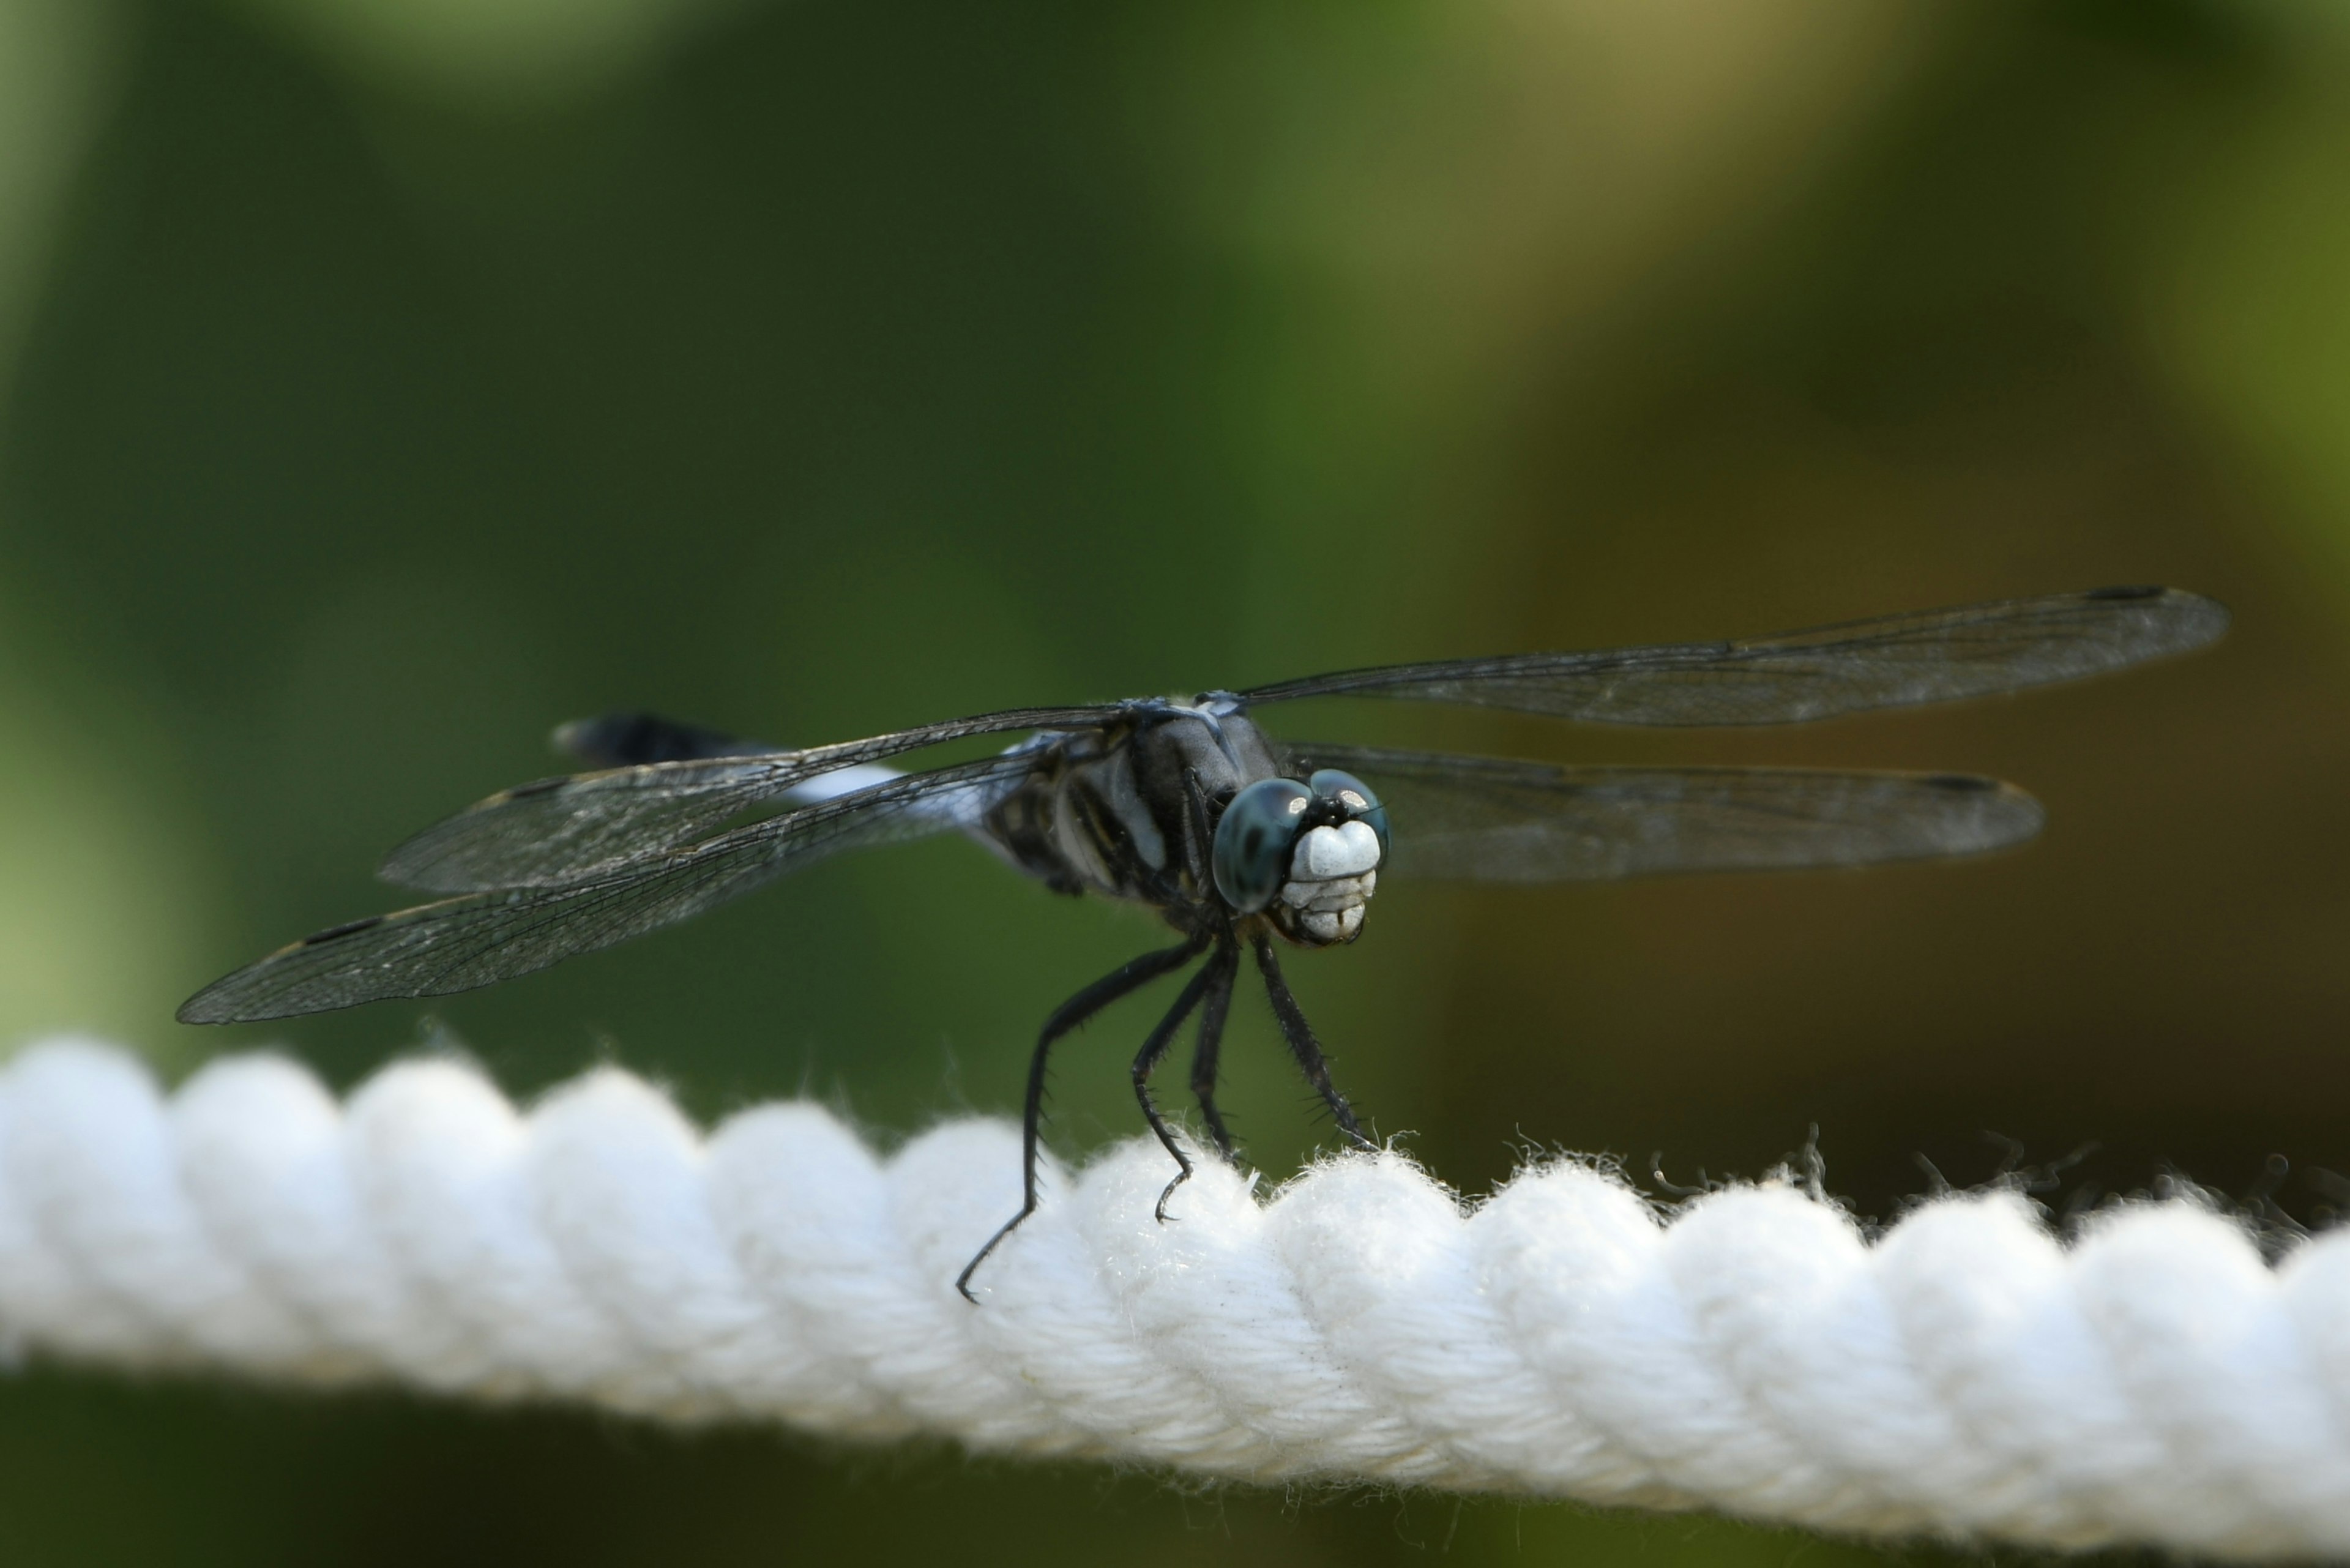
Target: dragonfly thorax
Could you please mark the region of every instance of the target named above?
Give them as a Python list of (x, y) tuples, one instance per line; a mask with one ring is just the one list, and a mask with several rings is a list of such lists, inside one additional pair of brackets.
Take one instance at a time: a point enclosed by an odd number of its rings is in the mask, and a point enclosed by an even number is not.
[(1274, 749), (1257, 727), (1235, 710), (1168, 702), (1139, 704), (1128, 722), (1097, 731), (1043, 735), (1035, 745), (1036, 769), (990, 807), (983, 824), (988, 840), (1015, 864), (1061, 892), (1087, 892), (1178, 910), (1215, 896), (1206, 872), (1215, 817), (1243, 791), (1277, 772)]

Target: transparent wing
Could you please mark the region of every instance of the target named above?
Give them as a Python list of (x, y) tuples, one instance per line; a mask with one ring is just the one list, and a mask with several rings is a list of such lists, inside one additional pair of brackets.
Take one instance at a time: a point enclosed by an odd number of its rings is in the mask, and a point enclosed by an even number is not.
[(914, 838), (968, 823), (1026, 771), (1026, 758), (997, 756), (898, 780), (739, 828), (702, 843), (568, 884), (470, 894), (316, 933), (213, 983), (185, 1002), (177, 1016), (191, 1024), (246, 1022), (321, 1012), (380, 1000), (446, 994), (495, 983), (681, 920), (841, 850)]
[[(404, 841), (385, 858), (378, 874), (394, 884), (442, 892), (556, 887), (594, 880), (636, 859), (669, 852), (708, 835), (746, 810), (778, 798), (822, 776), (951, 740), (1019, 730), (1076, 728), (1101, 724), (1124, 711), (1115, 705), (1012, 711), (940, 723), (866, 740), (764, 755), (707, 757), (650, 763), (542, 780), (499, 793)], [(910, 775), (906, 782), (917, 790), (945, 785), (923, 783), (944, 776), (935, 772)]]
[(1476, 659), (1350, 671), (1278, 683), (1239, 694), (1250, 705), (1330, 695), (1373, 695), (1523, 710), (1583, 722), (1648, 725), (1720, 725), (1793, 722), (1869, 710), (1967, 698), (2085, 677), (2201, 647), (2221, 636), (2230, 619), (2224, 607), (2200, 596), (2158, 587), (2121, 587), (1923, 612), (1737, 641)]
[(1428, 877), (1518, 883), (1612, 879), (1674, 873), (1858, 866), (1983, 852), (2030, 839), (2043, 826), (2043, 812), (2030, 794), (1996, 780), (1964, 774), (1739, 768), (1583, 767), (1336, 745), (1305, 744), (1289, 749), (1294, 770), (1335, 767), (1357, 774), (1381, 796), (1391, 823), (1392, 845), (1384, 870)]

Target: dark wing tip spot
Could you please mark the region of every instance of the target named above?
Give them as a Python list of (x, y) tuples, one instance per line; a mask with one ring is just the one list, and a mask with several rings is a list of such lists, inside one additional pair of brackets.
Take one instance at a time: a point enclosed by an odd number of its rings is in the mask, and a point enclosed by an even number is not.
[(2129, 585), (2101, 587), (2086, 591), (2082, 597), (2089, 600), (2121, 601), (2136, 601), (2163, 597), (2168, 590), (2158, 585)]
[(385, 916), (376, 915), (343, 923), (314, 933), (303, 939), (298, 946), (307, 948), (321, 945), (372, 929), (383, 923)]
[(1981, 793), (1996, 791), (2002, 787), (1999, 781), (1985, 776), (1953, 774), (1937, 774), (1925, 775), (1921, 782), (1928, 787), (1957, 793)]
[(508, 801), (527, 798), (551, 793), (571, 782), (571, 775), (557, 775), (511, 787), (494, 798), (497, 801)]

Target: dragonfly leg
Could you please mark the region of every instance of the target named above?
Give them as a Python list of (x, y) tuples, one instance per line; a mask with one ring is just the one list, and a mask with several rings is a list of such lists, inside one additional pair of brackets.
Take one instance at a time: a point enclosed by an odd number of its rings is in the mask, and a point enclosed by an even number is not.
[(1149, 1088), (1149, 1076), (1164, 1055), (1174, 1035), (1210, 988), (1216, 971), (1213, 959), (1188, 982), (1171, 1008), (1150, 1033), (1132, 1064), (1132, 1079), (1135, 1095), (1149, 1127), (1176, 1162), (1179, 1172), (1161, 1193), (1154, 1212), (1159, 1223), (1167, 1223), (1166, 1204), (1177, 1189), (1192, 1176), (1193, 1164), (1157, 1106)]
[(1020, 1210), (999, 1229), (971, 1260), (955, 1282), (958, 1291), (976, 1305), (969, 1283), (979, 1265), (1038, 1207), (1037, 1177), (1040, 1127), (1048, 1060), (1052, 1045), (1061, 1037), (1111, 1003), (1191, 961), (1210, 940), (1204, 930), (1180, 945), (1140, 956), (1085, 988), (1055, 1010), (1044, 1025), (1032, 1058), (1024, 1109), (1024, 1199)]
[(1256, 959), (1282, 1033), (1309, 1085), (1322, 1096), (1342, 1132), (1358, 1147), (1376, 1147), (1361, 1129), (1347, 1099), (1334, 1086), (1318, 1041), (1283, 978), (1269, 938), (1260, 933), (1253, 941)]
[(1201, 1012), (1191, 1075), (1191, 1087), (1200, 1106), (1210, 1136), (1224, 1160), (1237, 1167), (1239, 1163), (1232, 1140), (1215, 1100), (1221, 1044), (1234, 985), (1240, 956), (1237, 943), (1228, 937), (1221, 942), (1202, 974), (1211, 977)]

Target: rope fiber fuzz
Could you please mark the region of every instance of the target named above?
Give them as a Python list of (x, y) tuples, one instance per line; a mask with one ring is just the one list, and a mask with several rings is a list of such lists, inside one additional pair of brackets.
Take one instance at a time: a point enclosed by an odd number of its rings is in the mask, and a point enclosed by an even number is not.
[(819, 1106), (781, 1102), (739, 1113), (704, 1137), (655, 1088), (613, 1068), (578, 1077), (521, 1115), (473, 1068), (437, 1058), (391, 1065), (339, 1106), (304, 1068), (266, 1054), (217, 1060), (166, 1098), (130, 1054), (71, 1040), (34, 1047), (0, 1069), (0, 1330), (18, 1350), (127, 1368), (207, 1368), (298, 1384), (391, 1381), (454, 1397), (563, 1399), (672, 1421), (764, 1420), (858, 1441), (935, 1433), (983, 1451), (1102, 1458), (1231, 1480), (1363, 1482), (1727, 1512), (1840, 1532), (2079, 1546), (2137, 1542), (2240, 1559), (2350, 1553), (2350, 1234), (2315, 1238), (2271, 1267), (2241, 1225), (2187, 1200), (2139, 1203), (2106, 1213), (2067, 1247), (2012, 1193), (1933, 1199), (1870, 1242), (1843, 1211), (1784, 1183), (1730, 1187), (1662, 1213), (1613, 1176), (1566, 1162), (1531, 1168), (1471, 1209), (1392, 1151), (1333, 1157), (1262, 1201), (1221, 1161), (1204, 1158), (1157, 1223), (1168, 1154), (1148, 1139), (1113, 1148), (1076, 1177), (1048, 1166), (1040, 1209), (974, 1280), (977, 1310), (954, 1293), (955, 1273), (1019, 1199), (1018, 1133), (993, 1120), (944, 1124), (883, 1159)]

